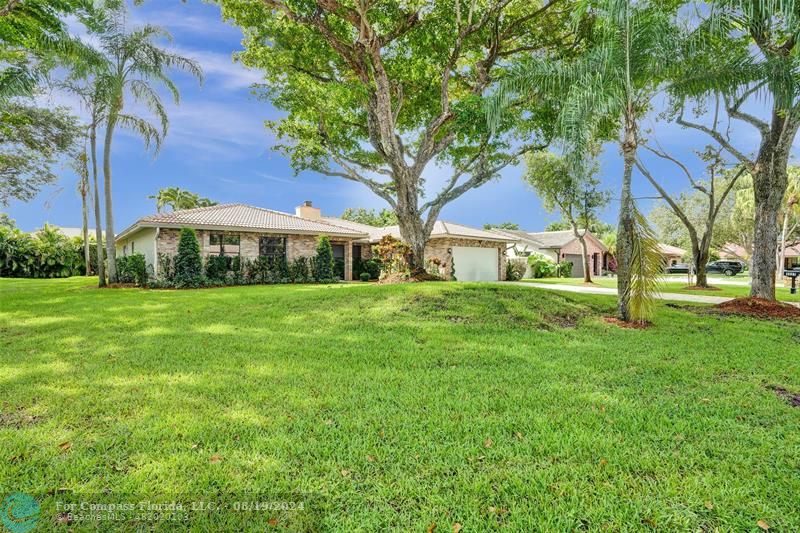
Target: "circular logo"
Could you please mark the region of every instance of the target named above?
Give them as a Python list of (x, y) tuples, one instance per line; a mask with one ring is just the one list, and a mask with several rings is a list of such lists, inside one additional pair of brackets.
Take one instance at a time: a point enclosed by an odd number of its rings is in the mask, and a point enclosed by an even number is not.
[(36, 526), (40, 512), (40, 507), (38, 502), (29, 495), (20, 493), (13, 493), (5, 498), (0, 506), (1, 518), (4, 526), (12, 533), (26, 533), (31, 530)]

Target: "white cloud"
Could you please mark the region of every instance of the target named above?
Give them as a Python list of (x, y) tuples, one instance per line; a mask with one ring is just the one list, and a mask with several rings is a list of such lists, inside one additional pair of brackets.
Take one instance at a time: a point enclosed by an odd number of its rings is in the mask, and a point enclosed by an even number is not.
[(220, 53), (177, 46), (171, 46), (170, 51), (195, 60), (201, 65), (206, 79), (206, 86), (211, 87), (219, 87), (226, 90), (235, 90), (248, 88), (255, 83), (263, 81), (263, 77), (258, 71), (247, 68), (240, 63), (234, 61), (232, 54)]

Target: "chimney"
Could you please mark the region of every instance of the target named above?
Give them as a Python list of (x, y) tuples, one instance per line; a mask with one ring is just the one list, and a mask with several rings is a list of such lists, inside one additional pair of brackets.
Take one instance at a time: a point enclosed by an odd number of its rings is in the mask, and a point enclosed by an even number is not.
[(317, 220), (321, 219), (321, 210), (312, 206), (312, 201), (304, 201), (302, 205), (298, 206), (295, 210), (296, 216), (304, 218), (313, 220)]

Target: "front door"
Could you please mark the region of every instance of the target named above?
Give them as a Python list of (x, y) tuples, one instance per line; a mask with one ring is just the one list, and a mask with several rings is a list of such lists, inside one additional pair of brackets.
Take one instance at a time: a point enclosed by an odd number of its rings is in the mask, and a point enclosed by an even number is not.
[(344, 280), (345, 264), (345, 244), (332, 244), (332, 248), (334, 261), (334, 275), (337, 279)]

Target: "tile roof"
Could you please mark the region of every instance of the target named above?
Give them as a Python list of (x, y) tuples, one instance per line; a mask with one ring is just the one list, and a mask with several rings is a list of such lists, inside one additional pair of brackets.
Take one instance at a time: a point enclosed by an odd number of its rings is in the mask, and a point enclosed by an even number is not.
[(576, 239), (576, 238), (572, 230), (562, 230), (561, 231), (529, 232), (526, 234), (535, 240), (540, 242), (543, 248), (561, 248)]
[[(449, 237), (456, 238), (476, 239), (503, 242), (512, 242), (513, 240), (505, 236), (489, 231), (450, 222), (440, 221), (435, 221), (431, 234), (432, 239)], [(396, 238), (400, 238), (399, 226), (394, 225), (381, 228), (373, 228), (369, 233), (370, 241), (375, 242), (379, 240), (386, 235), (391, 235)]]
[(663, 243), (659, 243), (658, 246), (660, 252), (665, 255), (677, 255), (682, 256), (687, 252), (684, 249)]
[(145, 216), (119, 235), (123, 236), (139, 227), (191, 227), (219, 229), (227, 228), (258, 231), (336, 235), (334, 236), (366, 237), (367, 232), (355, 230), (341, 225), (335, 225), (322, 220), (313, 220), (277, 211), (236, 203), (192, 209), (182, 210)]
[(489, 231), (496, 233), (509, 239), (509, 242), (520, 242), (539, 248), (543, 248), (544, 244), (535, 238), (529, 233), (522, 230), (512, 230), (495, 228)]

